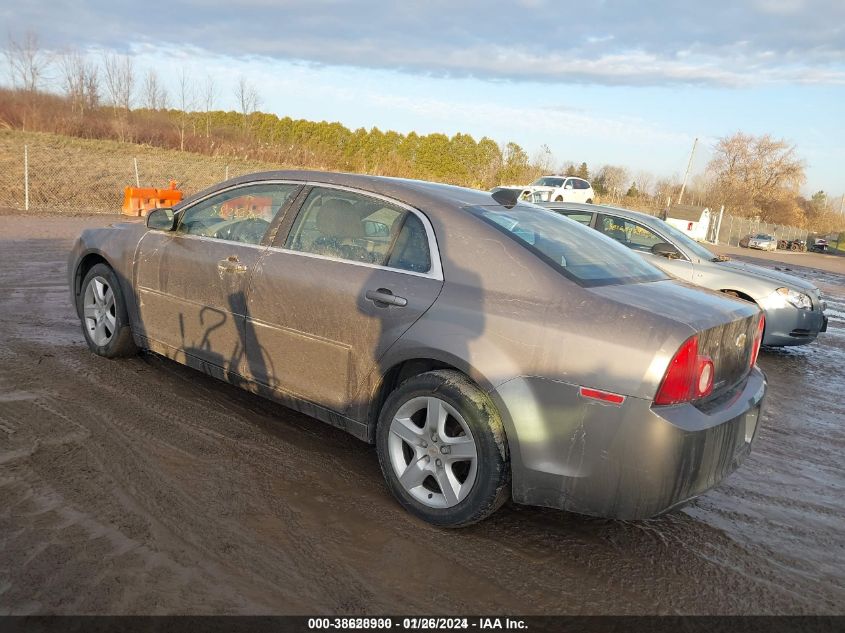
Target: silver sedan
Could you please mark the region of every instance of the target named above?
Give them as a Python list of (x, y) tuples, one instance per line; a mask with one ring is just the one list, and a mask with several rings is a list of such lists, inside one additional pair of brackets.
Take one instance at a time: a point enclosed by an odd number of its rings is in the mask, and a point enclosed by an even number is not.
[(753, 249), (762, 250), (773, 251), (777, 250), (777, 240), (773, 236), (765, 234), (755, 234), (757, 235), (750, 236), (748, 244), (749, 248)]
[(810, 343), (827, 329), (826, 306), (820, 298), (819, 289), (810, 282), (795, 276), (746, 263), (736, 262), (715, 254), (674, 227), (656, 217), (634, 211), (604, 206), (552, 203), (545, 206), (594, 228), (637, 252), (654, 265), (683, 280), (753, 302), (764, 310), (766, 319), (763, 346), (794, 346)]

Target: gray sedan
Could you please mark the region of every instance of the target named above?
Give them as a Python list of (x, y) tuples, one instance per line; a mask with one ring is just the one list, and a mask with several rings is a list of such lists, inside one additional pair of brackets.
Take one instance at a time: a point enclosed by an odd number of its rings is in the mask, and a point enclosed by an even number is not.
[(744, 459), (755, 437), (767, 382), (755, 363), (762, 333), (761, 313), (753, 304), (679, 282), (610, 239), (559, 215), (515, 200), (509, 192), (489, 193), (417, 181), (313, 172), (284, 171), (250, 175), (226, 182), (187, 199), (176, 208), (151, 211), (145, 224), (128, 222), (82, 232), (68, 262), (71, 293), (90, 350), (109, 359), (148, 349), (320, 419), (374, 445), (390, 491), (407, 510), (438, 526), (463, 526), (486, 517), (508, 499), (606, 517), (641, 518), (669, 511), (714, 486)]
[(810, 282), (795, 276), (750, 264), (731, 261), (727, 257), (718, 256), (674, 227), (656, 217), (633, 211), (605, 206), (552, 203), (542, 205), (593, 228), (639, 253), (647, 260), (663, 270), (683, 280), (756, 303), (765, 313), (766, 322), (763, 346), (792, 346), (810, 343), (827, 329), (827, 319), (824, 314), (825, 304), (820, 298), (819, 289)]

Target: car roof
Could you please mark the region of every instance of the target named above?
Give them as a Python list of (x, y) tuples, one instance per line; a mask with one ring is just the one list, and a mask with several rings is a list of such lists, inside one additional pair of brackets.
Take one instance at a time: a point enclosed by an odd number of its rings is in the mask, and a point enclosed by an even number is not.
[(304, 183), (325, 184), (344, 186), (392, 198), (414, 207), (424, 208), (441, 207), (456, 209), (472, 206), (500, 206), (491, 193), (473, 189), (419, 180), (378, 176), (308, 170), (280, 170), (247, 174), (218, 184), (204, 190), (186, 199), (179, 207), (185, 206), (198, 199), (239, 184), (276, 180), (299, 181)]
[(582, 203), (566, 202), (540, 202), (535, 205), (554, 210), (566, 210), (581, 211), (593, 213), (607, 212), (628, 219), (646, 222), (660, 219), (655, 216), (640, 212), (613, 206)]

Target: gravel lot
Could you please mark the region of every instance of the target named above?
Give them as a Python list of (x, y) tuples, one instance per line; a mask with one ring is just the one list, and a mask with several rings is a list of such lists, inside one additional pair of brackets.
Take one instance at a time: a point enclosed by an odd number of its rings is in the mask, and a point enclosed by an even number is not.
[(737, 253), (814, 279), (829, 303), (830, 331), (809, 347), (763, 352), (760, 362), (772, 386), (755, 452), (730, 479), (680, 512), (651, 521), (622, 523), (509, 504), (490, 520), (462, 531), (443, 531), (415, 521), (392, 501), (382, 481), (374, 450), (346, 434), (151, 354), (124, 361), (107, 361), (86, 349), (66, 288), (66, 256), (72, 240), (84, 227), (107, 224), (114, 218), (0, 216), (0, 571), (0, 613), (162, 614), (167, 613), (433, 613), (796, 614), (845, 612), (845, 467), (845, 257)]

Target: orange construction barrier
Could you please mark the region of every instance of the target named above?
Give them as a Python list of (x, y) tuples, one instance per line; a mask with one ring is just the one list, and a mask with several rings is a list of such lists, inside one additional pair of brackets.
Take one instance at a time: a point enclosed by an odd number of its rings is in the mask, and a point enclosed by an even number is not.
[(160, 208), (169, 208), (183, 199), (183, 194), (181, 190), (176, 189), (176, 181), (170, 181), (168, 189), (126, 187), (122, 209), (122, 214), (145, 217), (149, 210)]

